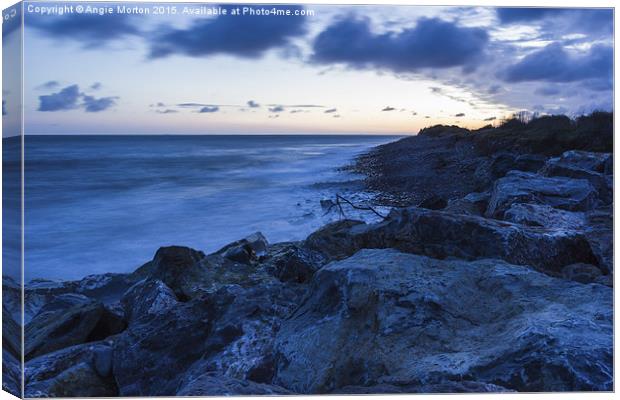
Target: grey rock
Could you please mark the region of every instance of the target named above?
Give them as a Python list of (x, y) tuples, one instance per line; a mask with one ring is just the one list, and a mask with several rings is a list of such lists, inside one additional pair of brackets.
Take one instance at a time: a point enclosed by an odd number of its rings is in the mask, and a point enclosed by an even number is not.
[(2, 353), (2, 390), (12, 394), (18, 398), (22, 397), (21, 393), (22, 389), (21, 380), (21, 363), (16, 357), (3, 346)]
[(109, 397), (118, 395), (118, 390), (111, 374), (103, 375), (98, 372), (96, 366), (97, 354), (110, 353), (110, 344), (106, 342), (97, 342), (95, 343), (83, 344), (70, 347), (38, 357), (26, 363), (25, 374), (26, 380), (25, 391), (26, 397)]
[(444, 211), (460, 214), (482, 216), (487, 208), (490, 197), (490, 192), (473, 192), (461, 198), (450, 200)]
[(256, 261), (267, 254), (267, 250), (269, 245), (267, 240), (262, 233), (257, 232), (243, 239), (230, 244), (219, 250), (216, 254), (220, 254), (225, 258), (242, 263), (249, 263), (253, 261)]
[(418, 208), (407, 208), (393, 211), (385, 222), (369, 225), (344, 221), (340, 224), (329, 225), (316, 233), (310, 235), (308, 241), (316, 235), (320, 239), (310, 242), (317, 248), (321, 248), (320, 244), (327, 243), (323, 248), (324, 255), (332, 260), (345, 258), (364, 248), (395, 248), (405, 252), (424, 255), (441, 259), (449, 257), (456, 257), (468, 260), (484, 258), (498, 258), (514, 264), (530, 266), (550, 274), (558, 275), (563, 266), (579, 262), (599, 264), (584, 233), (569, 231), (531, 227), (473, 216), (454, 214), (442, 211), (427, 210)]
[(527, 268), (492, 260), (467, 261), (434, 259), (387, 250), (363, 250), (348, 259), (326, 265), (314, 276), (309, 294), (301, 306), (282, 326), (277, 336), (278, 369), (273, 383), (299, 393), (328, 393), (350, 386), (441, 384), (448, 377), (464, 377), (469, 380), (521, 391), (576, 391), (611, 390), (613, 386), (612, 361), (612, 289), (601, 285), (586, 285), (550, 277)]
[(529, 226), (578, 231), (582, 231), (585, 227), (586, 223), (586, 216), (584, 212), (578, 212), (562, 210), (546, 205), (533, 204), (514, 203), (510, 207), (504, 214), (504, 220)]
[(326, 261), (322, 254), (317, 251), (309, 249), (297, 244), (290, 243), (272, 246), (268, 257), (264, 263), (269, 271), (282, 282), (291, 282), (302, 283), (307, 282), (320, 267), (326, 263)]
[(585, 179), (575, 179), (560, 177), (546, 177), (530, 173), (515, 171), (511, 171), (503, 178), (496, 180), (485, 216), (502, 219), (506, 211), (515, 203), (527, 203), (542, 204), (570, 211), (585, 211), (593, 208), (597, 202), (598, 194), (595, 188)]
[(540, 175), (551, 177), (565, 177), (577, 179), (582, 179), (586, 180), (597, 190), (600, 200), (605, 203), (610, 203), (613, 199), (613, 193), (612, 180), (609, 180), (609, 176), (603, 174), (603, 172), (597, 172), (593, 170), (581, 168), (579, 164), (574, 164), (570, 163), (563, 157), (549, 159), (540, 171)]
[(604, 172), (606, 166), (612, 158), (612, 153), (601, 153), (576, 150), (571, 150), (563, 153), (560, 157), (555, 159), (566, 165), (571, 165), (579, 169), (602, 173)]
[(434, 210), (439, 210), (444, 209), (447, 205), (448, 204), (446, 200), (446, 199), (436, 195), (431, 195), (423, 200), (418, 206), (418, 207), (423, 208)]
[(24, 353), (26, 360), (73, 345), (100, 340), (121, 332), (125, 327), (125, 322), (112, 313), (101, 303), (94, 301), (70, 305), (66, 308), (57, 309), (55, 305), (53, 311), (38, 313), (25, 327), (25, 346)]
[(277, 386), (258, 383), (246, 380), (242, 380), (233, 378), (213, 372), (201, 375), (182, 387), (176, 394), (178, 396), (212, 396), (255, 395), (289, 395), (294, 394), (283, 388)]
[(125, 317), (130, 325), (137, 320), (147, 320), (153, 318), (157, 318), (177, 305), (178, 301), (173, 291), (160, 280), (152, 279), (145, 279), (137, 283), (129, 289), (121, 300), (121, 302)]

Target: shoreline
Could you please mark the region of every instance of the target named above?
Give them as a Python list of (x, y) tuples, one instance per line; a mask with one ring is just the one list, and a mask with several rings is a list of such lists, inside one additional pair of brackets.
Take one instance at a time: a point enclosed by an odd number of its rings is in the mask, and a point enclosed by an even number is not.
[[(526, 391), (612, 391), (613, 319), (613, 154), (602, 151), (612, 133), (605, 129), (608, 117), (597, 115), (582, 124), (600, 123), (583, 135), (577, 122), (572, 139), (562, 142), (551, 127), (564, 126), (562, 120), (541, 118), (527, 124), (471, 131), (455, 127), (436, 127), (377, 147), (359, 157), (351, 168), (366, 175), (366, 187), (377, 193), (375, 203), (395, 206), (385, 220), (373, 223), (344, 219), (325, 225), (299, 242), (269, 243), (259, 231), (209, 254), (182, 246), (161, 247), (151, 259), (131, 273), (94, 275), (78, 281), (51, 282), (42, 280), (26, 285), (26, 336), (27, 396), (45, 395), (110, 396), (154, 395), (432, 393)], [(20, 288), (4, 279), (5, 300)], [(541, 129), (555, 137), (555, 146), (549, 146)], [(68, 376), (81, 385), (68, 385)]]

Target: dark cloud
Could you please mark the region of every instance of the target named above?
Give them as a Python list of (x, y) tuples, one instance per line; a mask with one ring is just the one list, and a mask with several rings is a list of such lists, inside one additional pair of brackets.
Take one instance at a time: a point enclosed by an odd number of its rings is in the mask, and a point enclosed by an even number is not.
[(117, 104), (116, 103), (117, 97), (108, 97), (96, 98), (92, 96), (83, 95), (83, 105), (86, 112), (90, 112), (92, 113), (104, 111)]
[(90, 87), (90, 89), (94, 90), (98, 90), (101, 89), (102, 85), (100, 82), (97, 82), (93, 83)]
[(412, 112), (412, 116), (416, 116), (419, 114), (417, 112), (413, 111)]
[(496, 117), (488, 117), (490, 118), (485, 118), (484, 121), (492, 121), (496, 120)]
[(500, 22), (508, 24), (515, 23), (532, 22), (540, 20), (547, 17), (560, 15), (566, 12), (566, 9), (556, 8), (522, 7), (502, 7), (496, 9), (497, 15), (500, 21)]
[(247, 102), (247, 106), (251, 108), (259, 108), (260, 106), (261, 105), (256, 102), (252, 100), (250, 100)]
[(49, 112), (70, 110), (82, 107), (84, 111), (92, 113), (104, 111), (115, 105), (118, 97), (107, 97), (97, 98), (80, 92), (79, 85), (75, 84), (66, 87), (56, 93), (39, 96), (39, 106), (38, 111)]
[(210, 104), (196, 103), (181, 103), (176, 105), (179, 107), (207, 107), (214, 106)]
[(325, 113), (333, 113), (337, 112), (337, 109), (335, 108), (330, 108), (332, 109), (328, 109), (323, 112)]
[(490, 86), (487, 91), (489, 95), (490, 94), (495, 94), (499, 93), (502, 89), (503, 88), (499, 85), (495, 84), (495, 85)]
[(178, 113), (178, 110), (170, 109), (165, 109), (161, 110), (157, 110), (154, 112), (161, 114), (167, 114)]
[(124, 14), (107, 14), (103, 15), (91, 14), (66, 14), (62, 16), (42, 16), (34, 14), (28, 14), (26, 24), (43, 32), (45, 36), (57, 39), (65, 39), (78, 41), (87, 47), (99, 47), (106, 44), (111, 41), (120, 39), (130, 35), (136, 35), (140, 33), (138, 29), (134, 24), (134, 20), (130, 15)]
[(454, 116), (457, 117), (464, 117), (465, 115), (465, 113), (458, 113)]
[(536, 89), (535, 92), (536, 94), (546, 96), (554, 96), (559, 94), (560, 93), (560, 89), (556, 87), (552, 86), (548, 86), (550, 87), (541, 87)]
[(390, 106), (386, 106), (386, 107), (381, 110), (381, 111), (386, 112), (393, 111), (397, 109), (395, 108)]
[(559, 82), (571, 82), (594, 78), (610, 80), (613, 73), (613, 48), (609, 46), (598, 45), (594, 46), (586, 53), (571, 56), (560, 44), (554, 43), (525, 57), (517, 63), (507, 68), (503, 73), (504, 80), (510, 82), (536, 81)]
[(202, 107), (199, 111), (199, 113), (214, 113), (219, 111), (221, 109), (217, 106), (204, 106), (206, 107)]
[(2, 114), (3, 116), (7, 115), (6, 106), (6, 101), (4, 100), (2, 100)]
[(335, 118), (340, 118), (342, 117), (338, 114), (336, 114), (332, 116)]
[(284, 107), (280, 105), (279, 105), (269, 108), (269, 111), (273, 113), (277, 113), (282, 112), (284, 111)]
[(37, 90), (50, 90), (58, 88), (60, 85), (61, 84), (57, 81), (53, 80), (44, 83), (36, 87)]
[(414, 28), (380, 34), (372, 33), (368, 19), (345, 18), (335, 22), (318, 35), (313, 44), (314, 53), (313, 60), (318, 63), (343, 63), (354, 68), (385, 68), (397, 72), (413, 71), (423, 68), (444, 68), (479, 64), (485, 48), (490, 38), (484, 29), (478, 28), (460, 27), (454, 23), (437, 19), (420, 18)]
[(78, 102), (81, 96), (78, 85), (72, 85), (62, 89), (58, 92), (47, 95), (38, 96), (40, 102), (38, 111), (50, 112), (74, 109), (78, 107)]
[[(198, 18), (188, 29), (163, 28), (162, 32), (154, 36), (150, 44), (150, 58), (159, 58), (179, 54), (194, 57), (207, 56), (217, 54), (225, 54), (248, 58), (258, 58), (266, 51), (273, 48), (286, 46), (292, 38), (303, 35), (306, 31), (306, 17), (292, 15), (284, 16), (270, 15), (266, 16), (238, 15), (231, 15), (231, 10), (237, 7), (236, 5), (221, 6), (228, 11), (227, 15), (221, 15), (215, 18)], [(272, 5), (268, 7), (292, 13), (303, 9), (299, 6)]]

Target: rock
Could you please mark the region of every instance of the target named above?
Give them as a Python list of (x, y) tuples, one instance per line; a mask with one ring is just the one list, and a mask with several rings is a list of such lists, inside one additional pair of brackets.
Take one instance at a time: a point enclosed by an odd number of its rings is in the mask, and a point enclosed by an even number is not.
[(396, 385), (384, 384), (373, 386), (347, 386), (334, 391), (335, 394), (404, 394), (419, 393), (423, 394), (434, 393), (502, 393), (511, 391), (503, 387), (497, 385), (466, 380), (452, 381), (447, 380), (440, 383), (422, 385)]
[(277, 245), (270, 251), (268, 259), (265, 262), (269, 271), (282, 282), (289, 282), (304, 283), (311, 279), (313, 275), (326, 261), (322, 254), (316, 251), (294, 244), (286, 244), (284, 245)]
[(447, 206), (447, 202), (445, 199), (441, 197), (436, 195), (431, 195), (433, 196), (428, 197), (421, 202), (418, 206), (418, 207), (423, 208), (434, 210), (438, 210), (443, 209)]
[(22, 350), (22, 334), (21, 327), (13, 318), (7, 307), (3, 303), (2, 308), (2, 348), (12, 354), (16, 358), (21, 358)]
[(147, 280), (145, 279), (137, 283), (128, 290), (120, 302), (129, 325), (137, 320), (146, 320), (158, 317), (177, 305), (178, 301), (173, 291), (169, 288), (160, 280)]
[(514, 203), (510, 207), (504, 214), (504, 220), (520, 224), (536, 227), (543, 227), (548, 228), (581, 231), (585, 227), (586, 221), (586, 217), (584, 212), (576, 212), (557, 209), (547, 205), (532, 204)]
[(612, 153), (602, 153), (574, 150), (563, 152), (560, 157), (553, 159), (564, 165), (569, 165), (579, 169), (602, 173), (604, 173), (606, 167), (612, 159)]
[(246, 395), (289, 395), (294, 394), (289, 391), (278, 386), (263, 384), (245, 380), (241, 380), (225, 376), (214, 372), (210, 372), (202, 375), (184, 386), (175, 394), (178, 396), (233, 396)]
[(3, 346), (2, 351), (2, 390), (3, 390), (19, 398), (22, 398), (21, 362), (16, 357)]
[(463, 261), (459, 260), (440, 260), (386, 250), (363, 250), (348, 259), (327, 265), (315, 274), (308, 295), (300, 307), (283, 324), (277, 335), (276, 346), (278, 366), (274, 383), (297, 393), (330, 393), (349, 386), (440, 384), (448, 377), (465, 377), (480, 384), (491, 384), (518, 391), (584, 391), (611, 390), (613, 386), (612, 290), (602, 285), (586, 285), (550, 277), (530, 269), (494, 260)]
[(503, 178), (497, 180), (494, 185), (486, 214), (486, 217), (502, 219), (505, 213), (513, 203), (530, 203), (547, 205), (570, 211), (585, 211), (593, 208), (597, 201), (598, 195), (597, 191), (587, 180), (558, 177), (545, 177), (530, 173), (515, 171), (511, 171)]
[(70, 347), (44, 355), (27, 362), (25, 370), (26, 382), (25, 393), (27, 397), (111, 397), (118, 396), (118, 391), (114, 379), (109, 372), (102, 374), (100, 370), (107, 367), (102, 364), (102, 357), (111, 352), (111, 348), (109, 342), (98, 342)]
[(321, 200), (320, 201), (320, 205), (323, 210), (328, 210), (334, 207), (336, 204), (333, 200), (329, 199), (323, 199)]
[(219, 250), (216, 254), (220, 254), (225, 258), (229, 259), (236, 262), (245, 263), (256, 261), (261, 257), (265, 256), (269, 245), (267, 239), (259, 232), (257, 232), (239, 241), (230, 244)]
[(343, 220), (331, 223), (324, 226), (310, 235), (303, 244), (308, 248), (319, 252), (331, 259), (340, 259), (345, 258), (352, 254), (352, 249), (357, 246), (351, 242), (350, 229), (356, 226), (366, 225), (363, 221), (349, 220)]
[(613, 199), (613, 180), (609, 180), (609, 176), (604, 175), (602, 172), (598, 172), (588, 169), (584, 169), (575, 164), (569, 163), (562, 157), (549, 159), (540, 171), (540, 175), (551, 177), (565, 177), (577, 179), (585, 179), (597, 190), (600, 200), (604, 203), (609, 204)]
[[(132, 313), (131, 322), (127, 329), (114, 340), (112, 369), (121, 396), (138, 396), (171, 395), (175, 393), (181, 374), (204, 354), (207, 340), (213, 327), (211, 322), (215, 317), (214, 305), (209, 300), (196, 298), (172, 307), (152, 318), (146, 318)], [(148, 311), (148, 307), (135, 307), (134, 310)]]
[(386, 221), (375, 224), (346, 224), (329, 226), (309, 236), (309, 240), (315, 235), (325, 240), (312, 242), (317, 249), (324, 245), (323, 252), (332, 260), (345, 258), (364, 248), (395, 248), (408, 253), (419, 254), (441, 259), (449, 257), (454, 257), (470, 260), (485, 258), (498, 258), (514, 264), (530, 266), (553, 275), (558, 275), (565, 265), (581, 262), (598, 265), (597, 259), (593, 253), (584, 233), (569, 231), (528, 227), (507, 222), (487, 219), (479, 217), (415, 208), (393, 210)]
[(158, 248), (153, 260), (136, 270), (133, 275), (140, 279), (148, 278), (162, 281), (166, 285), (173, 290), (175, 294), (180, 300), (185, 301), (194, 295), (197, 287), (204, 281), (204, 271), (206, 267), (199, 262), (206, 257), (204, 253), (187, 247), (177, 246), (170, 246)]
[(568, 265), (562, 269), (562, 276), (567, 279), (582, 283), (589, 283), (596, 282), (598, 278), (602, 275), (600, 269), (595, 266), (590, 264), (580, 263)]
[(604, 274), (608, 274), (613, 273), (614, 269), (613, 233), (613, 205), (609, 205), (586, 213), (586, 223), (585, 234), (587, 239), (598, 262), (594, 263), (602, 270)]
[(462, 198), (450, 200), (447, 206), (444, 210), (445, 211), (453, 213), (471, 215), (482, 216), (487, 208), (490, 196), (490, 192), (473, 192)]
[[(53, 302), (48, 305), (52, 311), (40, 312), (25, 327), (25, 359), (28, 360), (59, 349), (78, 344), (100, 340), (121, 332), (125, 327), (125, 323), (107, 309), (103, 304), (93, 301), (83, 303), (71, 304), (66, 308), (61, 308)], [(67, 301), (65, 296), (60, 302)]]

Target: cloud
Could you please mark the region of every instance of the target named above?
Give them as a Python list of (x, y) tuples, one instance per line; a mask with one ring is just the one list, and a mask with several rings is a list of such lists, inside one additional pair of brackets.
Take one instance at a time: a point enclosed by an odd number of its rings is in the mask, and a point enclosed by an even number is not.
[(453, 23), (434, 18), (420, 18), (415, 27), (395, 32), (376, 34), (371, 31), (369, 19), (345, 18), (335, 22), (317, 36), (313, 44), (314, 53), (312, 59), (319, 64), (342, 63), (354, 68), (384, 68), (397, 72), (409, 72), (424, 68), (442, 68), (477, 65), (480, 61), (489, 39), (488, 33), (482, 28), (461, 27)]
[(465, 115), (465, 113), (459, 113), (455, 114), (455, 117), (464, 117)]
[[(294, 15), (283, 16), (275, 15), (231, 15), (231, 11), (238, 6), (224, 5), (223, 9), (227, 10), (227, 15), (221, 15), (215, 18), (200, 18), (195, 20), (191, 26), (185, 29), (178, 29), (170, 27), (164, 28), (161, 33), (153, 36), (150, 45), (150, 59), (161, 58), (175, 54), (179, 54), (193, 57), (200, 57), (218, 54), (225, 54), (248, 58), (258, 58), (266, 51), (273, 48), (286, 46), (292, 38), (303, 35), (306, 31), (306, 17)], [(275, 5), (269, 7), (285, 12), (294, 13), (303, 9), (299, 6), (291, 6)]]
[(6, 100), (2, 100), (2, 114), (3, 116), (7, 115), (6, 106)]
[(537, 21), (550, 16), (556, 16), (566, 12), (566, 10), (558, 8), (520, 7), (517, 8), (513, 7), (501, 7), (496, 9), (497, 15), (500, 21), (507, 24), (529, 22)]
[(83, 95), (83, 103), (86, 112), (90, 112), (92, 113), (104, 111), (117, 104), (116, 103), (117, 97), (108, 97), (96, 98), (92, 96)]
[(259, 108), (260, 106), (261, 105), (256, 102), (252, 100), (250, 100), (247, 102), (247, 106), (251, 108)]
[(57, 88), (61, 85), (60, 84), (58, 81), (52, 80), (53, 81), (48, 81), (36, 87), (37, 90), (52, 90)]
[(284, 107), (280, 105), (276, 106), (269, 108), (269, 111), (273, 113), (277, 113), (282, 112), (284, 111)]
[(491, 86), (490, 86), (487, 91), (487, 93), (493, 95), (493, 94), (497, 94), (502, 91), (502, 87), (500, 85), (496, 84)]
[(335, 118), (340, 118), (342, 117), (338, 114), (336, 114), (332, 116)]
[(390, 106), (386, 106), (386, 107), (381, 110), (381, 111), (386, 112), (393, 111), (397, 109), (395, 108)]
[(59, 16), (44, 16), (33, 14), (29, 14), (25, 24), (29, 27), (34, 27), (42, 32), (48, 37), (61, 40), (73, 40), (81, 43), (86, 47), (101, 47), (109, 42), (123, 38), (129, 35), (136, 35), (140, 33), (139, 29), (134, 25), (132, 16), (125, 14), (107, 14), (103, 15), (91, 14), (74, 14)]
[(496, 117), (487, 117), (489, 118), (485, 118), (484, 121), (492, 121), (496, 120)]
[(94, 90), (98, 90), (101, 89), (102, 85), (100, 82), (97, 82), (93, 83), (90, 87), (90, 89)]
[(536, 89), (535, 92), (536, 94), (546, 96), (554, 96), (559, 94), (560, 93), (560, 89), (556, 87), (552, 86), (548, 86), (550, 87), (541, 87)]
[(87, 112), (92, 113), (104, 111), (115, 105), (118, 97), (108, 97), (96, 98), (80, 92), (79, 85), (75, 84), (66, 87), (55, 93), (39, 96), (39, 104), (38, 111), (47, 112), (63, 111), (75, 109), (82, 107)]
[(332, 109), (328, 109), (323, 112), (325, 113), (333, 113), (337, 112), (337, 109), (335, 108), (330, 108)]
[(190, 107), (207, 107), (214, 106), (210, 104), (196, 103), (181, 103), (176, 105), (179, 107), (185, 107), (183, 108)]
[(154, 112), (161, 114), (167, 114), (178, 113), (178, 110), (170, 109), (165, 109), (161, 110), (157, 110)]
[(508, 82), (540, 81), (555, 82), (571, 82), (594, 78), (611, 80), (613, 72), (613, 48), (609, 46), (598, 45), (594, 46), (586, 53), (570, 54), (558, 43), (554, 43), (526, 56), (521, 60), (503, 71), (503, 79)]
[(411, 112), (412, 116), (416, 116), (419, 114), (417, 112), (413, 111)]
[(75, 84), (64, 88), (58, 92), (47, 95), (38, 96), (40, 102), (38, 111), (49, 112), (76, 109), (78, 106), (78, 102), (81, 96), (79, 89), (79, 86)]
[(199, 111), (199, 113), (215, 113), (219, 111), (221, 109), (217, 106), (203, 106)]

